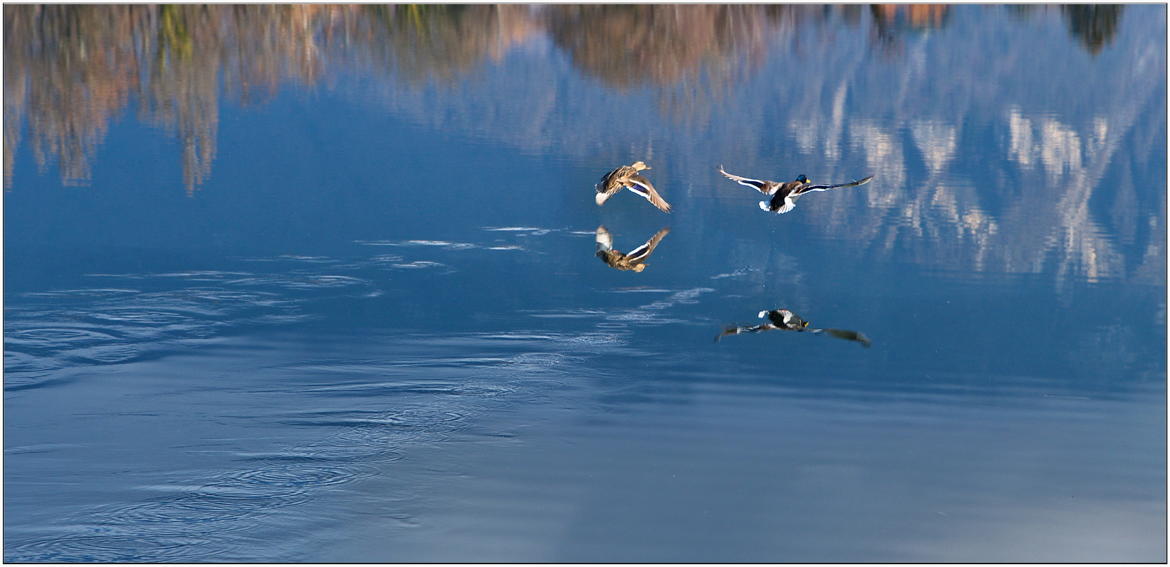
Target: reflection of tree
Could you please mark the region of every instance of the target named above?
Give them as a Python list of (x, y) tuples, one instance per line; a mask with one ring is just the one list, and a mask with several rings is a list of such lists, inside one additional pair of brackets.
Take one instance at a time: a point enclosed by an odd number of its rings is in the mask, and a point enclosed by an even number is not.
[(597, 6), (557, 6), (550, 15), (550, 32), (558, 47), (563, 49), (581, 69), (615, 87), (628, 88), (642, 83), (671, 84), (696, 75), (705, 64), (714, 63), (732, 55), (735, 40), (759, 35), (758, 19), (743, 18), (743, 7), (727, 6), (676, 6), (665, 9), (661, 6)]
[(900, 36), (907, 31), (915, 31), (945, 27), (950, 6), (942, 4), (875, 4), (870, 6), (873, 19), (872, 36), (877, 44), (885, 51), (895, 51), (899, 46)]
[(574, 66), (608, 86), (624, 90), (644, 86), (654, 88), (660, 112), (678, 121), (702, 124), (709, 121), (711, 111), (719, 106), (754, 67), (762, 63), (770, 46), (777, 38), (794, 38), (800, 26), (811, 20), (823, 18), (823, 9), (809, 6), (661, 5), (561, 5), (546, 9), (548, 32), (554, 43), (570, 57)]
[(5, 184), (11, 184), (12, 159), (22, 126), (21, 117), (27, 119), (36, 162), (43, 169), (52, 161), (58, 162), (63, 184), (87, 183), (92, 175), (92, 161), (111, 121), (127, 107), (132, 94), (137, 97), (139, 113), (144, 120), (169, 130), (182, 144), (185, 185), (190, 192), (208, 177), (214, 156), (221, 79), (246, 102), (258, 85), (273, 90), (280, 79), (295, 78), (312, 82), (319, 62), (314, 58), (314, 30), (308, 19), (324, 7), (153, 5), (121, 6), (56, 5), (52, 6), (19, 5), (5, 7)]
[[(1086, 50), (1095, 55), (1113, 41), (1125, 6), (1117, 4), (1079, 4), (1077, 5), (1060, 5), (1059, 10), (1066, 21), (1069, 33), (1078, 39)], [(1019, 19), (1026, 19), (1038, 12), (1054, 11), (1058, 6), (1012, 5), (1007, 7), (1008, 13)]]
[(516, 5), (400, 5), (370, 7), (372, 40), (366, 44), (371, 57), (393, 68), (409, 81), (451, 80), (481, 64), (487, 59), (499, 60), (511, 44), (524, 39), (534, 30), (535, 22), (528, 17), (528, 7)]
[(586, 5), (582, 6), (558, 6), (552, 9), (549, 20), (550, 33), (555, 43), (571, 56), (576, 66), (610, 85), (625, 88), (644, 83), (666, 85), (697, 76), (705, 70), (717, 73), (727, 68), (729, 62), (745, 54), (761, 55), (769, 18), (761, 17), (760, 7), (719, 5), (648, 6), (644, 5)]
[(110, 123), (136, 97), (140, 119), (170, 131), (182, 146), (184, 184), (189, 192), (207, 180), (215, 155), (220, 97), (223, 92), (245, 104), (274, 94), (282, 80), (312, 85), (321, 80), (327, 61), (340, 68), (358, 60), (385, 74), (395, 72), (409, 80), (451, 79), (490, 58), (498, 60), (510, 45), (527, 37), (537, 27), (525, 6), (398, 6), (250, 5), (230, 6), (182, 5), (96, 6), (68, 5), (49, 6), (21, 5), (5, 7), (4, 161), (6, 186), (10, 186), (16, 145), (21, 139), (22, 119), (27, 120), (37, 163), (43, 169), (56, 160), (64, 184), (86, 183), (91, 179), (93, 159)]
[[(5, 114), (7, 118), (26, 116), (31, 126), (29, 135), (38, 166), (43, 169), (53, 160), (58, 160), (63, 184), (74, 184), (88, 180), (91, 174), (93, 157), (106, 132), (109, 121), (127, 105), (135, 73), (135, 54), (125, 40), (143, 22), (144, 9), (127, 6), (61, 6), (11, 5), (5, 7)], [(5, 121), (5, 142), (18, 140), (21, 123), (18, 119)], [(10, 175), (15, 144), (5, 144), (6, 180)]]
[(1116, 31), (1124, 5), (1112, 5), (1098, 4), (1096, 5), (1069, 5), (1061, 6), (1061, 10), (1067, 20), (1070, 32), (1079, 39), (1089, 52), (1095, 55), (1106, 45), (1111, 42)]

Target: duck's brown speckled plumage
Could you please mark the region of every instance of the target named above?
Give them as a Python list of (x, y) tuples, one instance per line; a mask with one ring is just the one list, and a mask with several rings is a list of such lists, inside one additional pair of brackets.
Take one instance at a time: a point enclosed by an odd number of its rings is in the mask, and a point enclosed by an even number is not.
[(645, 198), (657, 208), (669, 214), (671, 207), (660, 195), (648, 179), (639, 174), (641, 170), (652, 169), (640, 160), (630, 165), (623, 165), (605, 174), (597, 184), (595, 200), (599, 206), (622, 189), (625, 188)]

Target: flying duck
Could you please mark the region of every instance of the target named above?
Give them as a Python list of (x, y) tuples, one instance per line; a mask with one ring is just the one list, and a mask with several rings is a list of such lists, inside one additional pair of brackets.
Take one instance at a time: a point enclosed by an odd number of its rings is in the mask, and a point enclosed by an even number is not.
[(599, 206), (623, 188), (628, 189), (646, 199), (657, 208), (667, 213), (671, 212), (671, 207), (658, 193), (648, 179), (637, 172), (651, 168), (642, 161), (638, 161), (630, 165), (623, 165), (605, 174), (596, 186), (595, 201)]
[(761, 209), (781, 214), (791, 211), (795, 206), (795, 200), (805, 193), (815, 191), (823, 191), (836, 188), (852, 187), (862, 185), (872, 180), (873, 176), (869, 176), (849, 183), (830, 185), (812, 185), (810, 180), (804, 174), (800, 175), (793, 181), (782, 183), (773, 181), (752, 179), (731, 174), (725, 171), (721, 165), (719, 169), (724, 176), (742, 185), (751, 187), (772, 198), (767, 201), (760, 201), (759, 205)]
[(646, 266), (645, 262), (657, 246), (670, 230), (668, 227), (660, 230), (644, 243), (627, 254), (613, 249), (612, 237), (608, 230), (602, 225), (596, 229), (596, 256), (612, 268), (619, 270), (640, 272), (644, 270)]

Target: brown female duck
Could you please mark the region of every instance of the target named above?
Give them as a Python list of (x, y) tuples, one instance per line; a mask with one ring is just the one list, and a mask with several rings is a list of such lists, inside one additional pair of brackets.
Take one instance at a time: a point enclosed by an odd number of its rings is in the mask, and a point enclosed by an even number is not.
[(652, 169), (642, 161), (638, 161), (630, 165), (623, 165), (605, 174), (596, 186), (595, 201), (599, 206), (623, 188), (628, 189), (646, 199), (657, 208), (667, 213), (671, 212), (671, 207), (659, 194), (648, 179), (638, 173), (643, 170)]

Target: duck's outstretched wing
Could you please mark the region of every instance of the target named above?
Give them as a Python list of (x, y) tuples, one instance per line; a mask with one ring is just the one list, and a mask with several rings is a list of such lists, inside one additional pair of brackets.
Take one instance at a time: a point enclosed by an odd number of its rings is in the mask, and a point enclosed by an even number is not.
[(748, 178), (728, 173), (724, 170), (722, 165), (720, 165), (719, 170), (724, 176), (738, 183), (752, 188), (767, 195), (771, 194), (768, 190), (768, 183), (764, 181), (755, 179)]
[(637, 174), (629, 176), (629, 183), (628, 188), (635, 193), (640, 195), (645, 198), (652, 204), (659, 209), (667, 213), (671, 212), (671, 206), (662, 198), (649, 181), (644, 177)]
[(664, 237), (670, 232), (670, 228), (663, 228), (654, 235), (646, 242), (633, 250), (627, 254), (627, 258), (632, 262), (643, 262), (652, 254), (654, 250)]
[(753, 333), (778, 329), (775, 325), (768, 323), (750, 326), (727, 326), (721, 333), (715, 337), (715, 341), (717, 342), (725, 336), (734, 334)]
[(811, 185), (804, 188), (799, 192), (802, 193), (816, 191), (822, 191), (837, 188), (842, 188), (859, 186), (870, 182), (874, 177), (871, 175), (858, 180), (847, 183), (831, 185)]

